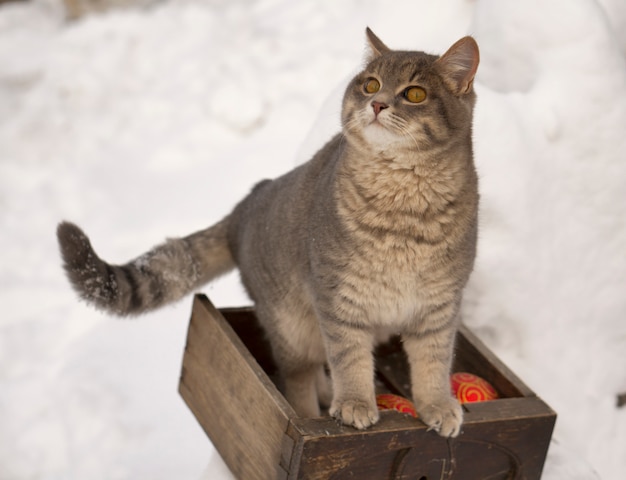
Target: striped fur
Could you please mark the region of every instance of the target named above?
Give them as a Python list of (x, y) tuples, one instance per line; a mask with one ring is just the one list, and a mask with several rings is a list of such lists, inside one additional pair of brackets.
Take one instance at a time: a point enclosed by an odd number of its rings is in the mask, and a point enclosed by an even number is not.
[(109, 313), (121, 316), (139, 314), (178, 300), (200, 286), (235, 267), (234, 263), (226, 242), (228, 218), (214, 226), (184, 238), (171, 239), (132, 261), (120, 266), (109, 264), (100, 259), (94, 251), (88, 238), (78, 226), (68, 222), (63, 222), (58, 226), (57, 233), (66, 272), (72, 285), (82, 298)]
[[(393, 52), (368, 30), (371, 52), (368, 65), (348, 86), (342, 108), (343, 131), (326, 144), (309, 162), (276, 179), (258, 184), (224, 221), (182, 239), (171, 240), (123, 266), (111, 266), (99, 259), (78, 227), (68, 223), (59, 225), (58, 236), (70, 281), (83, 298), (112, 313), (123, 315), (143, 312), (179, 298), (236, 265), (269, 337), (284, 379), (286, 397), (301, 415), (314, 416), (320, 413), (319, 403), (330, 405), (330, 413), (349, 425), (364, 429), (378, 420), (374, 391), (372, 351), (376, 342), (388, 334), (401, 334), (410, 364), (413, 396), (421, 420), (444, 436), (457, 436), (462, 422), (462, 410), (449, 393), (448, 378), (462, 292), (473, 266), (477, 234), (478, 184), (472, 156), (471, 127), (475, 95), (471, 86), (478, 63), (478, 47), (470, 37), (459, 40), (441, 58), (419, 52)], [(412, 104), (403, 96), (407, 88), (418, 85), (428, 93), (425, 102)], [(369, 78), (377, 79), (381, 87), (371, 94), (363, 87)], [(324, 373), (329, 366), (331, 379)]]

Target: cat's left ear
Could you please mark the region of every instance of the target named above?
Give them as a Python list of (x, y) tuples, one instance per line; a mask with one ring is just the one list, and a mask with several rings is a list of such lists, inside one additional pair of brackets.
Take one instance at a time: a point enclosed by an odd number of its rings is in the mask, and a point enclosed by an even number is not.
[(369, 47), (369, 51), (367, 57), (368, 62), (373, 60), (391, 51), (373, 32), (368, 26), (366, 29), (366, 35)]
[(472, 37), (468, 36), (461, 39), (449, 48), (447, 52), (443, 55), (435, 62), (443, 76), (445, 81), (456, 95), (463, 95), (471, 92), (474, 78), (479, 64), (479, 50), (476, 42)]

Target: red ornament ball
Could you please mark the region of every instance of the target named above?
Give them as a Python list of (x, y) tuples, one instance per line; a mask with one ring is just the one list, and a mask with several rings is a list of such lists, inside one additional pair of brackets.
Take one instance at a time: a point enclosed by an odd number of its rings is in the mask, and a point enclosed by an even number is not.
[(456, 396), (460, 403), (464, 403), (479, 402), (493, 400), (498, 398), (498, 394), (490, 383), (478, 376), (470, 373), (462, 372), (458, 372), (451, 375), (451, 383), (452, 393)]
[(379, 410), (395, 410), (405, 414), (408, 414), (414, 417), (418, 417), (414, 406), (412, 402), (405, 398), (394, 394), (378, 394), (376, 398), (377, 405)]

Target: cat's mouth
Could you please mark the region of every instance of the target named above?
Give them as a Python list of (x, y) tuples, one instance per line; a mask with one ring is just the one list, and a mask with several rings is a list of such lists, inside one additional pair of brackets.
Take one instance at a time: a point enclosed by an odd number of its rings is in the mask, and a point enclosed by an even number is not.
[(370, 121), (363, 130), (363, 136), (370, 145), (374, 147), (387, 147), (398, 142), (398, 137), (394, 130), (387, 125), (385, 121), (378, 118)]
[(373, 131), (386, 133), (388, 135), (392, 135), (395, 133), (395, 129), (393, 127), (393, 122), (390, 122), (388, 118), (383, 117), (379, 115), (372, 118), (367, 125), (366, 128), (370, 129)]
[(380, 116), (376, 116), (371, 120), (367, 126), (372, 126), (376, 128), (382, 128), (386, 130), (389, 130), (387, 126), (385, 124), (384, 119), (382, 122)]

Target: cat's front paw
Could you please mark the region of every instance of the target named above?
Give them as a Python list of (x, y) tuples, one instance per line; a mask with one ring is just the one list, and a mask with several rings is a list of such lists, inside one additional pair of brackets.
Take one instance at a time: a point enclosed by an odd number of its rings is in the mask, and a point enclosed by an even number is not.
[(379, 418), (379, 412), (375, 402), (368, 402), (360, 400), (346, 400), (344, 401), (333, 401), (330, 411), (331, 415), (341, 421), (343, 424), (352, 426), (358, 429), (365, 429), (378, 422)]
[(436, 402), (432, 402), (424, 404), (418, 410), (419, 419), (429, 426), (429, 430), (434, 430), (443, 437), (455, 437), (459, 435), (463, 419), (463, 412), (461, 406), (455, 398), (449, 397)]

